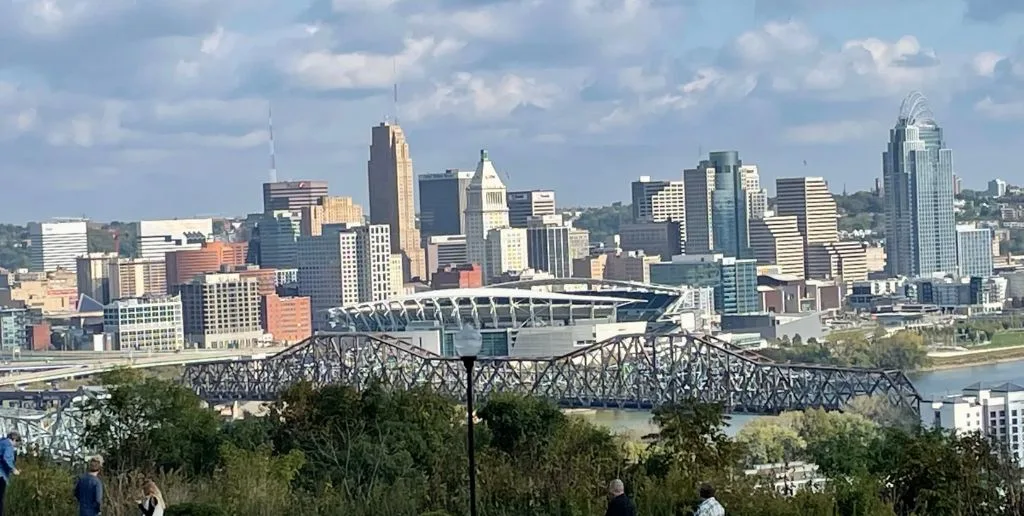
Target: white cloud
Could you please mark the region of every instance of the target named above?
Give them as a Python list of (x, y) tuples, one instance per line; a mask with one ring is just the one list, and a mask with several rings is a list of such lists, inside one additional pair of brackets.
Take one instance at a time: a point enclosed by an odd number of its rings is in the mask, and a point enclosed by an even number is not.
[(867, 138), (877, 137), (884, 130), (884, 126), (876, 120), (863, 120), (857, 121), (847, 120), (847, 121), (813, 123), (786, 128), (783, 134), (783, 139), (800, 144), (829, 144), (846, 143)]
[(347, 53), (333, 53), (325, 51), (310, 52), (299, 57), (287, 70), (299, 84), (314, 90), (354, 89), (359, 88), (382, 88), (391, 84), (397, 79), (396, 72), (403, 77), (422, 73), (426, 61), (442, 58), (455, 53), (465, 45), (462, 41), (445, 38), (438, 40), (431, 38), (407, 39), (403, 51), (395, 55), (374, 54), (361, 52)]
[(477, 118), (492, 119), (508, 116), (519, 107), (531, 107), (543, 109), (550, 109), (562, 93), (558, 86), (534, 78), (508, 74), (498, 77), (489, 77), (475, 76), (469, 73), (458, 73), (449, 82), (438, 84), (431, 94), (416, 100), (403, 111), (414, 120), (434, 115), (446, 114), (464, 118)]
[(992, 119), (1005, 120), (1024, 120), (1024, 100), (1004, 102), (998, 102), (992, 99), (992, 97), (987, 96), (976, 103), (974, 107), (978, 112)]

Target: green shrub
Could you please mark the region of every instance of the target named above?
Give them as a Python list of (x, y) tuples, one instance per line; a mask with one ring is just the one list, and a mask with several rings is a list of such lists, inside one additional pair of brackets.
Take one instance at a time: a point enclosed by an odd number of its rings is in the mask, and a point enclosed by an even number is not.
[(214, 505), (197, 503), (186, 503), (169, 506), (165, 512), (165, 516), (228, 516), (227, 512), (219, 507)]

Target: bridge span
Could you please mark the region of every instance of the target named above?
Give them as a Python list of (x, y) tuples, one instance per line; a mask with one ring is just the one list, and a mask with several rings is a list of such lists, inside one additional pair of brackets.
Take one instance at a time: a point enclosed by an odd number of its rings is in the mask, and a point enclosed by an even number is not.
[[(877, 396), (894, 406), (917, 412), (920, 396), (903, 372), (895, 371), (775, 363), (757, 355), (745, 354), (716, 339), (684, 333), (621, 336), (553, 358), (479, 358), (473, 382), (481, 399), (500, 391), (547, 398), (564, 407), (649, 408), (690, 398), (722, 404), (732, 413), (767, 414), (815, 408), (838, 411), (858, 396)], [(362, 389), (375, 382), (388, 388), (399, 389), (427, 386), (458, 401), (465, 399), (465, 372), (460, 359), (440, 356), (389, 335), (363, 333), (322, 333), (273, 355), (236, 356), (202, 361), (186, 360), (182, 382), (210, 404), (275, 400), (288, 387), (304, 380), (318, 386), (340, 384)], [(57, 457), (82, 457), (78, 439), (85, 425), (84, 401), (104, 395), (101, 389), (85, 388), (74, 391), (9, 392), (0, 394), (0, 402), (21, 407), (0, 409), (0, 431), (19, 430), (26, 439)], [(74, 372), (74, 376), (85, 376), (118, 367), (114, 365)], [(132, 367), (154, 366), (158, 363), (146, 362)]]

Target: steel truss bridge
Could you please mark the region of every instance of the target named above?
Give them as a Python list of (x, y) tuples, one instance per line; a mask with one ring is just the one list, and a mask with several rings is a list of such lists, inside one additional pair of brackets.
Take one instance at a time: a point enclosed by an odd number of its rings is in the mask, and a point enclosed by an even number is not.
[[(893, 406), (917, 412), (920, 397), (903, 372), (774, 363), (760, 355), (744, 353), (717, 339), (684, 333), (621, 336), (554, 358), (479, 358), (473, 379), (475, 391), (482, 399), (495, 392), (507, 392), (547, 398), (566, 408), (592, 407), (645, 409), (690, 398), (720, 404), (733, 413), (768, 414), (815, 408), (838, 411), (859, 396), (877, 396)], [(251, 401), (273, 401), (290, 386), (305, 380), (319, 386), (341, 384), (360, 389), (376, 383), (395, 390), (426, 386), (457, 400), (464, 402), (466, 374), (460, 358), (441, 357), (392, 336), (361, 333), (321, 333), (272, 356), (233, 357), (222, 361), (188, 364), (182, 381), (212, 405)], [(79, 441), (88, 417), (84, 404), (104, 395), (102, 389), (84, 388), (73, 391), (0, 391), (0, 399), (7, 407), (0, 410), (0, 432), (18, 430), (29, 445), (60, 458), (74, 459), (84, 457)]]
[[(496, 391), (548, 398), (567, 408), (599, 407), (645, 409), (686, 399), (723, 404), (731, 413), (776, 414), (785, 411), (818, 408), (838, 411), (858, 396), (879, 396), (895, 406), (917, 412), (920, 396), (903, 372), (774, 363), (756, 355), (745, 354), (715, 339), (684, 333), (619, 336), (554, 358), (479, 358), (473, 379), (475, 392), (483, 398)], [(397, 390), (426, 386), (458, 400), (465, 400), (466, 374), (460, 359), (439, 356), (394, 337), (357, 333), (318, 334), (282, 353), (259, 360), (243, 360), (186, 365), (183, 379), (201, 397), (212, 402), (275, 400), (286, 387), (305, 380), (317, 386), (340, 384), (363, 388), (374, 382)]]

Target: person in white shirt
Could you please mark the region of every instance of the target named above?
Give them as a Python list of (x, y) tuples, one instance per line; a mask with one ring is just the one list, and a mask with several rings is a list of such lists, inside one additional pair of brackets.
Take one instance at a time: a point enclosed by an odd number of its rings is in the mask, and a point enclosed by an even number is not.
[(725, 508), (714, 498), (715, 490), (710, 484), (702, 484), (699, 490), (699, 494), (701, 501), (693, 515), (696, 516), (725, 516)]

